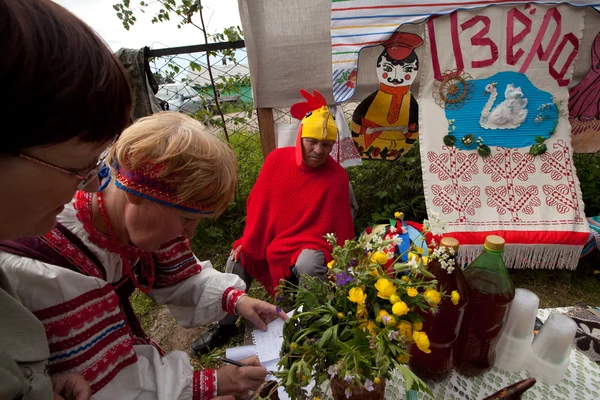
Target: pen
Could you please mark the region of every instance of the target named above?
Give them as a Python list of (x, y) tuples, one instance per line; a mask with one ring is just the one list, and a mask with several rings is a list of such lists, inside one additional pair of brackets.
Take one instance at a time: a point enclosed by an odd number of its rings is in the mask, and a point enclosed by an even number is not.
[(248, 365), (238, 361), (224, 357), (220, 359), (225, 363), (231, 364), (240, 367), (244, 367), (248, 366)]
[[(226, 363), (240, 367), (246, 367), (250, 365), (248, 365), (243, 363), (235, 360), (224, 357), (220, 360), (225, 363)], [(269, 370), (266, 370), (270, 373), (268, 374), (274, 374), (274, 372)]]

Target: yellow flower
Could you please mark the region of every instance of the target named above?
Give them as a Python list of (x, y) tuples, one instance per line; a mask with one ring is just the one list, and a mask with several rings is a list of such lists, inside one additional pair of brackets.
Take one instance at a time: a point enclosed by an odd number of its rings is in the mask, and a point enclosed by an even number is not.
[(397, 327), (399, 334), (404, 337), (406, 341), (412, 341), (412, 336), (413, 332), (411, 323), (410, 322), (405, 320), (401, 320)]
[(376, 324), (371, 320), (370, 319), (367, 325), (367, 328), (369, 332), (371, 335), (375, 335), (376, 333), (374, 329), (376, 326)]
[(460, 300), (460, 294), (457, 292), (459, 291), (453, 290), (451, 294), (451, 300), (454, 305), (458, 305), (458, 304)]
[(416, 252), (420, 255), (424, 253), (424, 249), (421, 247), (416, 246), (415, 249)]
[(407, 289), (407, 295), (410, 297), (414, 297), (418, 295), (418, 290), (416, 288), (410, 287), (408, 288)]
[(418, 331), (413, 333), (413, 338), (415, 343), (419, 349), (420, 350), (427, 354), (431, 353), (431, 350), (429, 349), (430, 343), (426, 333), (424, 332)]
[(327, 265), (328, 268), (331, 269), (334, 267), (335, 261), (336, 260), (331, 260)]
[(379, 377), (375, 377), (373, 382), (377, 385), (381, 383), (381, 379)]
[(390, 304), (394, 304), (400, 301), (400, 297), (396, 294), (394, 294), (389, 297)]
[(320, 397), (315, 397), (315, 400), (320, 400)]
[(367, 318), (367, 310), (364, 304), (359, 304), (361, 303), (357, 304), (357, 309), (356, 313), (357, 319), (361, 320)]
[(390, 295), (396, 294), (396, 288), (394, 284), (392, 282), (385, 278), (381, 278), (375, 283), (375, 287), (378, 291), (378, 297), (385, 299), (389, 299)]
[(412, 252), (409, 252), (408, 255), (408, 260), (412, 260), (414, 257), (418, 263), (419, 257), (420, 259), (420, 254)]
[(437, 290), (433, 289), (429, 289), (425, 291), (424, 296), (427, 301), (432, 305), (437, 305), (441, 300), (441, 295)]
[(374, 329), (376, 326), (375, 322), (374, 322), (371, 320), (363, 322), (359, 325), (363, 331), (368, 330), (371, 335), (376, 335)]
[(423, 325), (422, 321), (414, 321), (412, 325), (413, 329), (413, 331), (421, 331), (423, 329)]
[(388, 261), (388, 257), (387, 256), (384, 252), (378, 251), (377, 251), (370, 257), (371, 262), (377, 263), (381, 265), (385, 265)]
[(404, 216), (405, 215), (401, 212), (396, 212), (395, 211), (394, 216), (396, 219), (403, 220)]
[(337, 315), (338, 318), (341, 319), (345, 317), (344, 313), (340, 312), (338, 312)]
[(409, 359), (409, 354), (404, 354), (402, 355), (398, 355), (397, 358), (396, 358), (399, 363), (404, 364), (408, 363)]
[(600, 274), (600, 270), (595, 270), (594, 269), (593, 274), (596, 275)]
[(378, 322), (382, 322), (382, 317), (385, 316), (389, 316), (389, 314), (385, 309), (381, 309), (379, 312), (377, 318), (376, 316), (376, 321)]
[(383, 321), (385, 326), (393, 326), (397, 323), (394, 317), (395, 316), (389, 315), (384, 318), (382, 318), (382, 322)]
[(361, 288), (352, 288), (351, 290), (350, 288), (348, 299), (352, 302), (362, 304), (365, 302), (367, 296), (363, 291)]
[(393, 305), (392, 310), (393, 314), (400, 316), (406, 315), (409, 311), (409, 309), (405, 302), (401, 301), (400, 301)]
[(371, 268), (370, 275), (373, 276), (380, 276), (379, 272), (377, 268), (373, 268), (372, 270)]
[(290, 350), (293, 350), (291, 351), (295, 350), (296, 346), (297, 348), (297, 344), (294, 342), (290, 344)]
[(425, 265), (427, 265), (429, 260), (429, 257), (427, 256), (423, 256), (422, 258), (424, 266)]
[(405, 275), (401, 277), (401, 280), (407, 283), (411, 282), (410, 281), (410, 278), (407, 276)]

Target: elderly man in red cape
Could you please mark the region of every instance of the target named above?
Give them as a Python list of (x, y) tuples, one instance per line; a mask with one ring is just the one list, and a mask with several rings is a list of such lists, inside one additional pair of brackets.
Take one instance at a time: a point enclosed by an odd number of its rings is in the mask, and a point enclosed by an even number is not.
[[(332, 260), (331, 247), (323, 237), (328, 233), (334, 233), (340, 244), (354, 236), (349, 179), (346, 172), (330, 155), (338, 134), (338, 129), (322, 95), (315, 90), (312, 95), (301, 89), (301, 94), (308, 101), (292, 105), (291, 112), (294, 117), (302, 120), (298, 133), (295, 147), (279, 148), (270, 153), (248, 198), (246, 226), (243, 237), (234, 243), (232, 254), (227, 263), (227, 272), (238, 274), (249, 288), (254, 277), (262, 284), (270, 295), (274, 295), (281, 279), (297, 280), (303, 274), (320, 277), (325, 281), (327, 274), (327, 263)], [(218, 327), (206, 332), (192, 344), (192, 350), (200, 352), (220, 344), (236, 333), (235, 323), (237, 316), (221, 320)]]

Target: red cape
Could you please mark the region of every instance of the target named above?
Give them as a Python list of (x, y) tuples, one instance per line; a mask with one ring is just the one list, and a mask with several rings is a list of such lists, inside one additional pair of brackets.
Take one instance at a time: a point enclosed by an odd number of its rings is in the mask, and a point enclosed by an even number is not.
[(346, 171), (330, 156), (325, 164), (317, 168), (310, 167), (304, 164), (297, 166), (295, 160), (295, 147), (288, 147), (275, 150), (268, 155), (257, 181), (248, 198), (246, 226), (243, 237), (233, 244), (234, 249), (241, 245), (241, 263), (250, 275), (260, 281), (268, 292), (273, 296), (280, 280), (288, 278), (299, 254), (304, 249), (322, 250), (328, 263), (331, 259), (331, 247), (323, 237), (328, 233), (335, 233), (339, 244), (354, 237), (354, 230), (350, 205), (349, 182)]

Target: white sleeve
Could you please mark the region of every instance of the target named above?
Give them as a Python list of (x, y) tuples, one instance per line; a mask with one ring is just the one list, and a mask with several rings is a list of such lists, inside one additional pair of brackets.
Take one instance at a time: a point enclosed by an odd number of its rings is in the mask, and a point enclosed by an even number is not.
[(218, 321), (228, 313), (233, 314), (238, 299), (244, 294), (245, 284), (241, 278), (234, 274), (222, 273), (214, 269), (209, 261), (198, 262), (202, 267), (201, 271), (177, 283), (164, 287), (152, 289), (148, 294), (158, 303), (167, 305), (173, 317), (184, 327), (192, 327)]
[(106, 385), (92, 396), (92, 400), (175, 400), (210, 399), (216, 396), (217, 389), (216, 370), (195, 371), (191, 365), (187, 354), (181, 351), (173, 351), (161, 357), (156, 348), (150, 345), (135, 345), (134, 350), (137, 357), (137, 362), (123, 369)]

